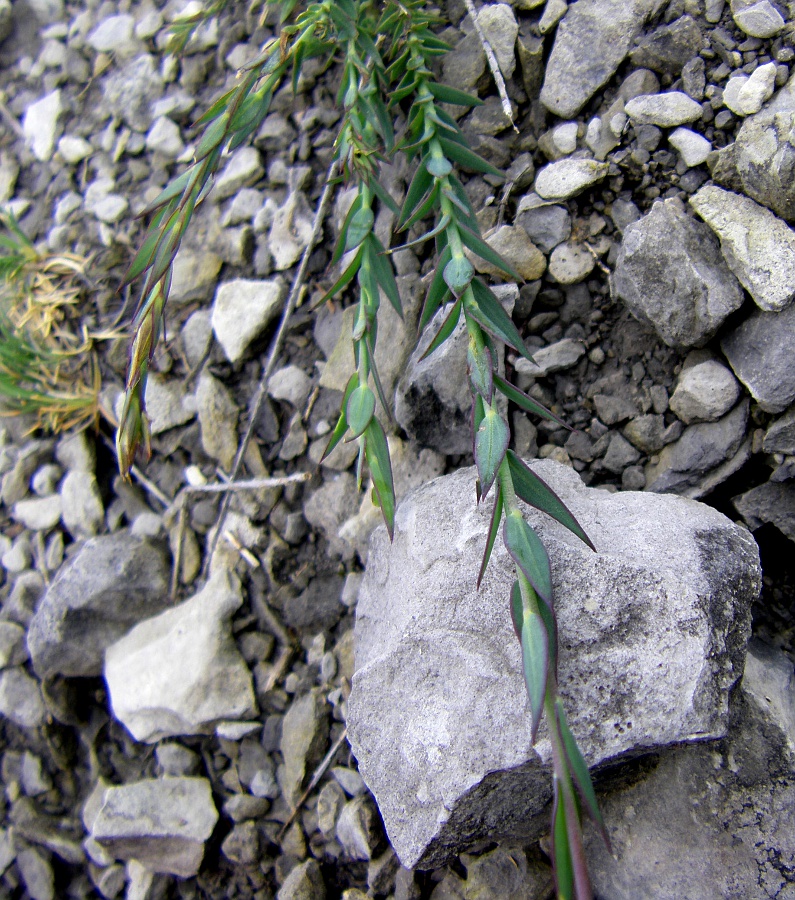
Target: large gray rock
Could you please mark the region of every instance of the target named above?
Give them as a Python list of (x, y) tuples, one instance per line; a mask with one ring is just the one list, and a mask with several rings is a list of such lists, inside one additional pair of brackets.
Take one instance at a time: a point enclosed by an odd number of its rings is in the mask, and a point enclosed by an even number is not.
[(689, 201), (691, 206), (719, 237), (723, 254), (729, 267), (760, 308), (770, 312), (779, 311), (790, 303), (795, 292), (795, 232), (770, 211), (748, 198), (711, 185), (700, 189)]
[(236, 647), (229, 621), (242, 602), (241, 587), (235, 576), (224, 569), (218, 569), (198, 594), (181, 604), (139, 624), (126, 636), (106, 650), (105, 677), (114, 714), (129, 730), (136, 740), (152, 743), (169, 736), (210, 733), (219, 721), (248, 718), (256, 712), (251, 674)]
[(731, 501), (753, 532), (767, 522), (772, 524), (791, 540), (795, 542), (795, 485), (791, 482), (780, 483), (769, 481), (750, 490)]
[(783, 453), (789, 455), (795, 455), (795, 408), (792, 408), (770, 425), (764, 437), (763, 448), (766, 453)]
[[(357, 611), (356, 667), (348, 713), (349, 737), (363, 777), (377, 799), (391, 843), (405, 866), (435, 867), (477, 839), (528, 838), (546, 826), (551, 748), (544, 723), (533, 748), (519, 650), (507, 609), (514, 568), (499, 540), (480, 591), (474, 588), (490, 516), (489, 504), (475, 506), (475, 469), (466, 469), (421, 487), (399, 506), (392, 545), (383, 528), (374, 533)], [(594, 554), (557, 523), (532, 510), (526, 514), (550, 554), (561, 640), (559, 680), (572, 728), (590, 766), (625, 756), (726, 734), (729, 689), (741, 673), (750, 626), (750, 607), (761, 586), (757, 549), (750, 534), (711, 508), (677, 497), (634, 493), (611, 494), (584, 486), (575, 471), (547, 460), (531, 465), (571, 508), (599, 550)]]
[(791, 660), (755, 641), (749, 647), (741, 689), (732, 698), (729, 735), (722, 741), (676, 750), (642, 766), (625, 784), (608, 791), (599, 799), (614, 855), (608, 854), (595, 832), (585, 842), (596, 895), (614, 900), (720, 900), (767, 900), (772, 897), (788, 900), (794, 896), (791, 872), (795, 863), (795, 787), (790, 776), (795, 758), (795, 687)]
[(795, 222), (795, 181), (792, 176), (795, 168), (795, 137), (792, 137), (795, 124), (795, 109), (787, 109), (777, 112), (762, 112), (743, 123), (734, 143), (721, 150), (709, 164), (714, 181), (730, 190), (744, 194), (771, 210), (789, 222)]
[(713, 336), (727, 316), (743, 304), (743, 290), (726, 264), (717, 241), (709, 227), (688, 216), (677, 199), (655, 202), (647, 215), (626, 227), (615, 268), (613, 284), (616, 292), (636, 318), (652, 326), (663, 341), (670, 346), (679, 348), (701, 346)]
[(680, 75), (685, 64), (699, 53), (705, 39), (696, 21), (690, 15), (684, 15), (670, 24), (658, 27), (634, 49), (630, 52), (630, 60), (634, 66), (647, 68), (663, 74), (667, 74), (675, 77)]
[(160, 779), (149, 779), (130, 784), (108, 787), (102, 795), (96, 813), (88, 824), (92, 837), (115, 859), (136, 860), (150, 871), (190, 877), (197, 873), (203, 857), (205, 843), (209, 838), (219, 816), (213, 801), (210, 783), (205, 778), (169, 777)]
[(27, 639), (34, 669), (42, 679), (56, 674), (68, 676), (95, 676), (101, 674), (105, 649), (142, 620), (163, 610), (168, 604), (170, 566), (166, 547), (150, 539), (135, 537), (123, 530), (114, 534), (88, 540), (74, 557), (63, 566), (39, 605), (31, 622)]
[(548, 62), (540, 100), (551, 112), (565, 119), (574, 117), (594, 94), (611, 78), (631, 48), (635, 39), (641, 32), (645, 23), (657, 13), (663, 4), (658, 0), (581, 0), (571, 6), (558, 27), (555, 42)]
[(757, 311), (723, 340), (721, 346), (736, 376), (748, 389), (763, 410), (773, 413), (781, 412), (795, 400), (795, 362), (792, 351), (795, 346), (795, 305), (791, 305), (778, 314)]

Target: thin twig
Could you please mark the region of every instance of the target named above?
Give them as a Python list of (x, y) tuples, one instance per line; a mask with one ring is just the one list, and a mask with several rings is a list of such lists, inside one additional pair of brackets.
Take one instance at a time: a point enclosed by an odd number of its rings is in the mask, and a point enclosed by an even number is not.
[(347, 737), (347, 725), (341, 733), (315, 771), (309, 785), (299, 799), (297, 805), (282, 827), (278, 835), (278, 840), (281, 841), (286, 832), (297, 816), (306, 801), (323, 776), (333, 760), (338, 751)]
[[(173, 501), (163, 492), (152, 481), (146, 477), (136, 465), (130, 466), (130, 472), (141, 485), (148, 492), (160, 502), (165, 509), (169, 508)], [(116, 450), (115, 446), (103, 435), (103, 443), (115, 454)]]
[[(230, 483), (237, 479), (258, 416), (266, 395), (268, 381), (277, 359), (287, 330), (288, 323), (303, 289), (310, 256), (319, 238), (328, 205), (334, 190), (333, 184), (337, 171), (337, 160), (335, 159), (329, 168), (325, 185), (315, 213), (312, 232), (294, 279), (288, 299), (284, 309), (278, 330), (270, 349), (269, 355), (260, 380), (253, 409), (249, 417), (247, 428), (238, 449), (230, 475)], [(226, 492), (218, 516), (216, 528), (203, 568), (203, 578), (207, 577), (211, 561), (228, 511), (232, 492)]]
[(478, 22), (477, 13), (473, 0), (464, 0), (466, 7), (486, 56), (490, 70), (498, 91), (504, 114), (517, 134), (518, 130), (514, 121), (510, 101), (508, 97), (505, 82), (497, 60), (490, 44)]
[(171, 578), (170, 591), (169, 595), (172, 602), (176, 599), (176, 595), (180, 578), (180, 571), (182, 563), (183, 545), (185, 536), (186, 524), (186, 515), (185, 502), (181, 502), (179, 506), (177, 529), (177, 540), (173, 560)]
[(313, 476), (311, 472), (301, 472), (286, 476), (262, 478), (233, 482), (233, 481), (194, 486), (190, 485), (182, 489), (186, 493), (220, 493), (255, 490), (280, 487), (293, 483), (307, 481)]
[(15, 116), (12, 114), (5, 101), (5, 93), (3, 92), (0, 102), (0, 115), (19, 139), (26, 140), (26, 135)]

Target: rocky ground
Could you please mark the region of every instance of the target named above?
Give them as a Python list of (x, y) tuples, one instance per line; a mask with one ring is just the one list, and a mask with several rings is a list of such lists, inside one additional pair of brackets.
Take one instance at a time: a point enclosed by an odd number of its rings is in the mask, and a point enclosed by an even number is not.
[[(309, 290), (290, 325), (240, 477), (287, 479), (278, 486), (236, 491), (217, 543), (218, 494), (248, 422), (265, 356), (300, 255), (307, 246), (335, 135), (334, 78), (308, 70), (296, 96), (281, 90), (253, 145), (228, 158), (175, 263), (166, 343), (158, 352), (147, 392), (155, 454), (129, 484), (117, 478), (109, 428), (56, 439), (12, 418), (0, 424), (1, 522), (0, 717), (4, 822), (0, 832), (0, 895), (17, 898), (361, 898), (546, 898), (551, 890), (543, 828), (519, 848), (481, 836), (475, 848), (428, 872), (401, 868), (346, 739), (354, 654), (354, 616), (370, 534), (380, 521), (367, 492), (357, 493), (349, 445), (319, 463), (350, 366), (350, 313), (337, 304), (309, 311), (331, 282), (329, 248), (351, 196), (341, 191), (309, 268)], [(478, 19), (502, 68), (518, 129), (510, 128), (464, 3), (449, 0), (443, 76), (487, 101), (461, 122), (475, 149), (509, 174), (507, 184), (475, 176), (466, 183), (485, 232), (526, 281), (501, 289), (537, 365), (507, 355), (503, 363), (519, 385), (578, 429), (575, 433), (511, 410), (516, 452), (573, 467), (587, 486), (614, 492), (670, 493), (702, 501), (754, 531), (764, 570), (745, 682), (724, 702), (742, 667), (748, 630), (709, 612), (726, 646), (697, 650), (733, 670), (699, 707), (698, 728), (660, 729), (652, 753), (601, 776), (603, 800), (622, 868), (617, 872), (592, 844), (597, 893), (604, 898), (795, 897), (792, 662), (795, 657), (795, 487), (795, 243), (792, 180), (795, 62), (787, 4), (715, 0), (526, 0), (482, 6)], [(240, 5), (200, 29), (180, 60), (165, 55), (164, 29), (182, 2), (0, 0), (0, 199), (41, 247), (91, 258), (84, 322), (98, 331), (132, 311), (134, 298), (116, 290), (143, 233), (136, 215), (191, 158), (197, 117), (272, 34)], [(390, 439), (398, 494), (471, 464), (468, 402), (461, 340), (421, 363), (411, 347), (428, 259), (404, 250), (394, 256), (408, 321), (384, 309), (376, 357), (398, 424)], [(125, 373), (127, 340), (114, 340), (102, 346), (103, 406), (115, 410)], [(407, 694), (402, 708), (383, 708), (384, 733), (414, 713)], [(721, 572), (732, 542), (713, 549), (704, 573)], [(384, 178), (397, 197), (409, 173), (395, 165)], [(695, 735), (717, 739), (679, 754), (667, 749)], [(659, 639), (678, 669), (687, 670), (684, 651)], [(616, 759), (641, 746), (614, 735)], [(388, 244), (393, 221), (382, 211), (378, 232)], [(686, 631), (702, 607), (675, 622)]]

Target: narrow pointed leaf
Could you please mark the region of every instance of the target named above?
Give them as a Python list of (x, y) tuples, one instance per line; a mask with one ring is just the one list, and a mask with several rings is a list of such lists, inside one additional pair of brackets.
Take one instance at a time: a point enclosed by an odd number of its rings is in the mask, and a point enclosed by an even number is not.
[(370, 188), (380, 201), (386, 205), (390, 210), (396, 214), (399, 214), (399, 208), (392, 197), (380, 183), (376, 179), (371, 178), (368, 183)]
[(577, 899), (582, 898), (589, 900), (593, 897), (583, 843), (580, 817), (575, 798), (571, 786), (563, 791), (563, 800), (566, 812), (566, 825), (568, 840), (568, 846), (574, 878), (574, 895)]
[(426, 218), (436, 205), (439, 191), (438, 185), (435, 181), (432, 187), (416, 206), (414, 211), (404, 224), (397, 229), (400, 231), (404, 231), (410, 228), (418, 222)]
[(496, 491), (495, 501), (494, 505), (486, 544), (476, 586), (479, 589), (482, 579), (487, 567), (494, 544), (498, 533), (503, 511), (503, 501), (502, 492), (498, 484)]
[(338, 293), (343, 288), (355, 277), (361, 264), (362, 252), (361, 246), (352, 260), (337, 280), (318, 302), (319, 305)]
[(472, 415), (473, 453), (474, 456), (474, 438), (485, 416), (485, 407), (481, 396), (478, 393), (473, 400)]
[(139, 218), (147, 216), (160, 208), (169, 201), (179, 196), (183, 193), (195, 172), (195, 166), (191, 167), (167, 185), (159, 195), (138, 214)]
[(350, 220), (347, 230), (345, 248), (346, 252), (358, 247), (364, 240), (371, 231), (374, 223), (374, 215), (373, 210), (369, 207), (364, 207), (357, 210)]
[(586, 544), (591, 550), (597, 550), (574, 516), (569, 510), (565, 504), (550, 487), (523, 462), (514, 452), (509, 450), (507, 455), (508, 463), (515, 490), (518, 496), (528, 504), (546, 513), (566, 527)]
[(485, 415), (477, 430), (475, 437), (475, 460), (481, 484), (482, 496), (486, 497), (495, 479), (500, 466), (507, 450), (510, 434), (509, 427), (496, 410), (490, 406), (485, 408)]
[(461, 227), (459, 230), (462, 242), (479, 257), (509, 275), (517, 281), (523, 281), (520, 275), (485, 241), (477, 234), (465, 227)]
[(398, 229), (402, 228), (404, 224), (412, 214), (433, 183), (433, 177), (428, 171), (423, 161), (419, 165), (417, 169), (407, 192), (401, 212), (398, 221)]
[(503, 533), (505, 545), (514, 561), (530, 582), (535, 591), (551, 605), (552, 599), (552, 587), (549, 560), (540, 538), (517, 511), (506, 515)]
[(437, 333), (420, 359), (422, 361), (434, 352), (451, 336), (459, 322), (462, 305), (462, 301), (459, 297), (452, 306), (449, 313), (442, 324)]
[(449, 290), (444, 279), (444, 269), (453, 254), (447, 246), (438, 257), (437, 269), (426, 296), (418, 328), (420, 334), (435, 314), (437, 310), (446, 300), (449, 295)]
[(490, 289), (479, 279), (472, 279), (472, 291), (474, 302), (468, 305), (467, 311), (476, 321), (497, 338), (523, 355), (529, 355), (514, 323)]
[(539, 613), (544, 621), (545, 626), (549, 639), (549, 650), (550, 670), (553, 674), (557, 674), (557, 623), (555, 614), (551, 606), (544, 599), (537, 595)]
[(557, 423), (563, 427), (570, 431), (575, 431), (567, 423), (544, 406), (536, 401), (495, 373), (494, 379), (496, 388), (502, 393), (511, 401), (526, 411)]
[(531, 706), (532, 723), (531, 728), (531, 742), (535, 743), (538, 728), (543, 712), (543, 707), (546, 690), (548, 666), (548, 637), (544, 623), (539, 614), (532, 612), (524, 616), (522, 625), (521, 638), (524, 678)]
[(452, 292), (456, 295), (461, 294), (473, 278), (474, 274), (474, 268), (468, 259), (463, 256), (451, 258), (444, 268), (443, 273), (444, 280)]
[(207, 124), (215, 119), (228, 109), (232, 97), (239, 88), (234, 88), (224, 94), (210, 106), (200, 118), (194, 122), (193, 127), (199, 128)]
[(349, 379), (343, 398), (339, 417), (322, 457), (321, 462), (329, 456), (343, 438), (348, 428), (348, 424), (346, 414), (347, 405), (351, 394), (358, 384), (358, 377), (355, 372)]
[(377, 282), (386, 295), (395, 310), (402, 320), (403, 314), (401, 299), (392, 267), (385, 253), (384, 247), (373, 232), (367, 239), (373, 244), (374, 251), (371, 256), (371, 261)]
[[(391, 422), (393, 418), (386, 400), (385, 395), (375, 362), (372, 344), (369, 345), (370, 363), (370, 371), (376, 391), (377, 396), (382, 408)], [(368, 343), (371, 338), (368, 334)]]
[(569, 845), (567, 819), (565, 808), (558, 780), (555, 780), (552, 818), (553, 822), (551, 848), (557, 900), (574, 900), (574, 873)]
[(448, 157), (468, 169), (486, 174), (490, 174), (500, 178), (504, 177), (502, 172), (472, 151), (466, 147), (454, 141), (444, 138), (440, 136), (438, 139), (444, 153)]
[(612, 852), (610, 841), (598, 804), (589, 770), (575, 739), (569, 728), (561, 700), (557, 699), (555, 705), (559, 728), (569, 766), (570, 772), (587, 811), (592, 820), (598, 828), (608, 850)]
[(493, 363), (491, 354), (485, 346), (479, 351), (474, 342), (470, 340), (467, 353), (467, 366), (469, 379), (475, 391), (481, 395), (486, 403), (491, 404), (493, 391)]
[(443, 84), (429, 82), (427, 86), (432, 95), (438, 100), (442, 102), (465, 107), (473, 107), (482, 105), (483, 101), (469, 94)]
[(433, 238), (438, 234), (445, 230), (451, 221), (449, 215), (443, 215), (435, 227), (415, 239), (397, 247), (390, 249), (390, 254), (404, 250), (425, 242)]
[(378, 496), (380, 506), (390, 538), (393, 539), (394, 529), (395, 497), (390, 457), (385, 434), (382, 427), (376, 418), (372, 418), (365, 432), (365, 444), (367, 460), (374, 486)]
[(348, 231), (352, 219), (361, 208), (362, 198), (360, 193), (353, 200), (344, 220), (330, 264), (333, 266), (341, 259), (345, 252), (346, 248)]
[(371, 420), (375, 409), (375, 396), (368, 386), (360, 383), (352, 392), (347, 402), (346, 411), (348, 423), (354, 438), (357, 438), (364, 432)]
[(510, 604), (510, 610), (512, 622), (517, 639), (521, 642), (521, 636), (523, 624), (524, 611), (520, 585), (518, 581), (514, 581), (511, 589)]

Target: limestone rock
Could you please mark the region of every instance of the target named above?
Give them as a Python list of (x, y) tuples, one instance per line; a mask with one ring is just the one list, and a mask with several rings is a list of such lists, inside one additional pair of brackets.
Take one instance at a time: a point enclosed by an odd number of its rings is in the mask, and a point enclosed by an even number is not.
[(564, 159), (550, 164), (539, 171), (536, 177), (535, 186), (536, 193), (544, 200), (553, 201), (570, 199), (607, 176), (608, 164), (586, 159)]
[(203, 370), (196, 391), (198, 417), (201, 429), (202, 446), (207, 454), (218, 461), (227, 473), (231, 471), (238, 445), (237, 427), (238, 421), (238, 410), (230, 392), (223, 383), (210, 374), (207, 370)]
[[(545, 828), (551, 746), (543, 723), (535, 748), (530, 745), (528, 705), (521, 673), (520, 652), (506, 608), (514, 570), (499, 540), (480, 591), (474, 588), (491, 510), (474, 502), (474, 467), (437, 480), (413, 493), (398, 508), (392, 545), (383, 528), (375, 532), (357, 608), (355, 673), (348, 711), (349, 736), (364, 779), (376, 797), (392, 845), (405, 866), (435, 867), (476, 840), (523, 839)], [(531, 464), (573, 512), (598, 548), (594, 554), (559, 525), (532, 510), (526, 514), (550, 554), (561, 642), (559, 679), (573, 731), (590, 765), (726, 733), (729, 690), (741, 673), (750, 624), (750, 607), (761, 586), (757, 547), (748, 533), (709, 507), (668, 495), (605, 492), (584, 487), (573, 469), (546, 461)]]
[(753, 532), (764, 523), (771, 523), (789, 539), (795, 542), (795, 486), (791, 482), (779, 483), (768, 481), (733, 499), (733, 504)]
[(686, 424), (701, 421), (715, 421), (729, 411), (734, 405), (739, 397), (740, 390), (739, 385), (730, 370), (717, 360), (707, 360), (683, 370), (673, 394), (670, 399), (670, 409)]
[(52, 158), (58, 136), (58, 120), (63, 111), (60, 90), (55, 90), (29, 106), (25, 113), (22, 124), (22, 129), (26, 139), (30, 144), (33, 154), (40, 161), (45, 162)]
[(77, 554), (63, 566), (40, 603), (31, 622), (27, 640), (35, 671), (42, 679), (57, 674), (73, 677), (101, 675), (104, 650), (141, 620), (163, 610), (168, 604), (170, 566), (165, 547), (152, 540), (133, 537), (126, 530), (87, 540)]
[(732, 0), (731, 7), (733, 19), (740, 30), (751, 37), (766, 39), (773, 37), (781, 31), (785, 24), (783, 17), (769, 0), (759, 0), (755, 2), (751, 0)]
[(237, 362), (242, 359), (249, 346), (279, 313), (285, 294), (285, 286), (281, 280), (260, 281), (237, 279), (220, 284), (216, 292), (212, 315), (212, 325), (214, 333), (230, 362)]
[(483, 5), (478, 12), (478, 23), (488, 41), (491, 46), (502, 74), (507, 79), (511, 78), (516, 67), (515, 46), (519, 29), (516, 18), (510, 5), (505, 3)]
[(105, 675), (114, 714), (129, 730), (137, 740), (152, 743), (169, 736), (210, 733), (218, 721), (248, 718), (256, 713), (251, 675), (237, 649), (229, 625), (230, 618), (242, 603), (241, 589), (236, 577), (223, 568), (213, 574), (202, 591), (183, 603), (137, 625), (128, 635), (109, 647), (106, 653)]
[(675, 127), (699, 120), (702, 115), (701, 105), (679, 90), (659, 94), (641, 95), (629, 100), (625, 107), (626, 113), (634, 125), (654, 125), (665, 128)]

